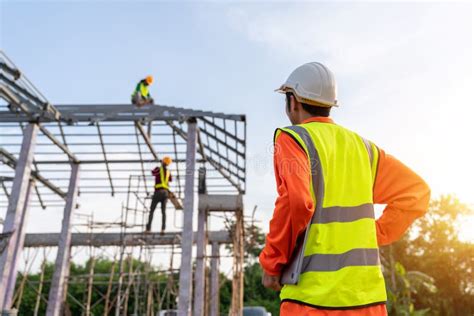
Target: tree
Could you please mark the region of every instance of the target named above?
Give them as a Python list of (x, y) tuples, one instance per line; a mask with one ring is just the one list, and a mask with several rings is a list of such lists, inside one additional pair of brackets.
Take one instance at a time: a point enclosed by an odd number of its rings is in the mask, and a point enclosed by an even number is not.
[[(129, 271), (130, 263), (134, 271), (144, 274), (146, 272), (147, 281), (151, 285), (154, 292), (154, 310), (158, 310), (158, 304), (161, 303), (163, 308), (175, 308), (176, 304), (176, 294), (171, 292), (169, 296), (161, 296), (164, 292), (170, 277), (167, 273), (163, 273), (148, 265), (148, 263), (133, 259), (124, 261), (124, 271)], [(70, 268), (70, 282), (68, 286), (68, 295), (65, 310), (65, 315), (83, 315), (83, 308), (79, 305), (84, 303), (86, 299), (87, 283), (87, 277), (91, 261), (90, 259), (83, 265), (72, 262)], [(112, 269), (113, 261), (105, 258), (95, 258), (94, 283), (92, 295), (91, 315), (103, 315), (105, 306), (104, 301), (104, 294), (106, 293), (109, 279)], [(39, 277), (39, 273), (28, 275), (27, 285), (24, 290), (21, 303), (19, 310), (19, 315), (33, 315), (36, 299)], [(53, 275), (54, 263), (47, 263), (45, 269), (44, 286), (42, 292), (43, 296), (47, 298), (50, 286), (49, 281)], [(135, 291), (131, 288), (127, 305), (129, 314), (133, 313), (135, 300)], [(138, 295), (138, 302), (142, 311), (146, 308), (144, 304), (146, 304), (144, 290), (144, 286), (141, 286), (141, 291)], [(113, 316), (115, 309), (115, 305), (112, 301), (117, 296), (117, 287), (113, 286), (111, 296), (111, 305), (108, 314)], [(46, 311), (46, 301), (42, 300), (39, 310), (39, 315), (45, 315)], [(118, 270), (115, 268), (113, 281), (117, 283), (118, 277)], [(122, 289), (124, 292), (129, 279), (125, 276)], [(178, 278), (178, 274), (174, 272), (171, 276), (176, 283)], [(163, 301), (159, 302), (158, 295), (163, 298)], [(17, 287), (21, 281), (17, 280)]]
[(409, 233), (405, 235), (403, 239), (393, 245), (394, 256), (407, 270), (420, 272), (433, 278), (437, 291), (430, 291), (426, 288), (422, 287), (412, 293), (413, 304), (416, 309), (430, 308), (429, 315), (472, 315), (474, 311), (474, 279), (473, 275), (474, 265), (474, 244), (459, 240), (455, 223), (464, 216), (474, 214), (473, 209), (462, 203), (454, 197), (447, 195), (432, 201), (427, 214), (415, 222)]

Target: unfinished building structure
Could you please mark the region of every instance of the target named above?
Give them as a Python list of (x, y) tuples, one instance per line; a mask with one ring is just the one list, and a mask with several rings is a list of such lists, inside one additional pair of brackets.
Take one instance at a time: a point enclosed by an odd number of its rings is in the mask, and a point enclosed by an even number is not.
[[(4, 217), (0, 244), (0, 307), (6, 314), (13, 306), (13, 300), (22, 296), (15, 293), (19, 264), (24, 248), (58, 247), (49, 293), (42, 293), (39, 287), (37, 307), (42, 301), (47, 302), (46, 315), (61, 315), (67, 295), (72, 247), (89, 247), (94, 250), (103, 247), (116, 247), (120, 250), (117, 257), (119, 278), (117, 282), (110, 282), (107, 292), (103, 297), (106, 312), (114, 310), (115, 315), (127, 315), (127, 294), (132, 288), (123, 278), (128, 275), (129, 282), (141, 276), (123, 270), (126, 257), (125, 249), (139, 247), (149, 254), (158, 248), (168, 253), (172, 263), (174, 254), (179, 255), (179, 278), (176, 289), (178, 315), (219, 315), (219, 259), (222, 244), (232, 244), (232, 300), (230, 311), (231, 315), (241, 315), (243, 302), (243, 207), (242, 196), (245, 192), (246, 150), (246, 123), (244, 115), (233, 115), (161, 105), (154, 105), (137, 108), (130, 104), (100, 105), (53, 105), (37, 90), (8, 58), (2, 53), (0, 57), (0, 133), (0, 218)], [(164, 154), (172, 156), (174, 161), (172, 171), (175, 180), (170, 188), (173, 211), (183, 212), (174, 219), (179, 222), (177, 231), (163, 234), (143, 234), (143, 219), (153, 187), (153, 179), (149, 171), (150, 167), (160, 161)], [(104, 194), (123, 200), (119, 221), (104, 223), (88, 218), (87, 230), (72, 233), (72, 228), (78, 215), (77, 209), (81, 199)], [(26, 234), (28, 214), (37, 208), (63, 208), (63, 216), (60, 232)], [(89, 316), (91, 307), (90, 294), (93, 290), (94, 272), (92, 264), (87, 278), (88, 294), (85, 302), (78, 302)], [(160, 308), (153, 305), (153, 294), (149, 295), (145, 308), (135, 303), (135, 314), (153, 315)], [(83, 210), (89, 212), (92, 217), (95, 210)]]

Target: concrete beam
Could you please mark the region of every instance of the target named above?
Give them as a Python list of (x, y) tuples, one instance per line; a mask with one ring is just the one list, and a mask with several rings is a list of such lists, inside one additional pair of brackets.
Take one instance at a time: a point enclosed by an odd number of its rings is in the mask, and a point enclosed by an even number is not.
[(243, 202), (242, 195), (199, 195), (199, 209), (203, 209), (209, 212), (230, 211), (234, 212), (243, 209)]
[[(108, 246), (122, 246), (122, 242), (126, 246), (134, 246), (149, 245), (153, 246), (166, 245), (170, 245), (180, 243), (181, 237), (181, 233), (174, 233), (168, 232), (163, 235), (156, 233), (151, 233), (147, 234), (141, 233), (127, 233), (123, 235), (123, 241), (121, 233), (71, 233), (71, 247), (82, 246), (91, 246), (95, 247)], [(59, 233), (28, 233), (25, 238), (24, 247), (28, 247), (32, 248), (39, 247), (57, 247), (59, 239)], [(229, 244), (233, 242), (228, 231), (212, 231), (208, 233), (208, 243)], [(193, 241), (196, 242), (197, 236), (197, 232), (193, 232)]]

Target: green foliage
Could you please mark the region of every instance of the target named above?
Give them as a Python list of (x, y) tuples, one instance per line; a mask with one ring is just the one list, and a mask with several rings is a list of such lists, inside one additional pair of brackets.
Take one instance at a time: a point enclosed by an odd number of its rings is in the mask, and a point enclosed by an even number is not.
[(260, 253), (261, 253), (265, 244), (265, 235), (259, 227), (255, 225), (248, 225), (245, 229), (245, 257), (248, 264), (251, 264), (256, 262)]
[[(83, 266), (71, 262), (70, 271), (70, 283), (68, 287), (68, 295), (66, 303), (65, 313), (71, 315), (83, 315), (83, 308), (78, 304), (82, 304), (86, 301), (87, 289), (87, 278), (90, 266), (92, 263), (90, 259)], [(94, 284), (92, 294), (91, 315), (103, 315), (105, 307), (103, 297), (106, 293), (111, 271), (113, 270), (114, 262), (104, 258), (99, 258), (95, 260), (94, 271)], [(124, 263), (124, 272), (129, 271), (130, 267), (135, 270), (141, 273), (148, 271), (147, 276), (147, 281), (153, 283), (153, 288), (154, 292), (159, 294), (164, 292), (168, 279), (168, 275), (157, 271), (143, 262), (133, 259), (127, 259)], [(37, 295), (38, 283), (40, 277), (39, 273), (28, 275), (27, 285), (24, 290), (23, 296), (19, 310), (19, 315), (33, 315)], [(174, 294), (164, 298), (162, 302), (164, 308), (174, 308), (176, 305), (176, 300)], [(44, 280), (51, 280), (54, 267), (53, 263), (47, 263), (45, 267), (45, 273)], [(131, 289), (127, 307), (129, 312), (133, 314), (133, 310), (135, 299), (135, 292)], [(142, 287), (141, 296), (138, 297), (139, 307), (144, 311), (146, 301), (143, 296), (144, 292)], [(42, 293), (46, 299), (49, 292), (49, 282), (44, 282)], [(45, 315), (46, 311), (46, 301), (42, 300), (40, 306), (39, 315)], [(117, 296), (117, 287), (113, 285), (111, 293), (111, 301)], [(118, 282), (118, 264), (115, 265), (113, 281)], [(109, 308), (109, 315), (115, 313), (115, 307), (114, 305)], [(125, 289), (129, 278), (124, 278), (123, 292)], [(176, 283), (178, 279), (178, 275), (173, 273), (172, 277)], [(19, 285), (21, 276), (16, 284)], [(158, 304), (157, 299), (155, 296), (155, 303)]]
[(416, 316), (429, 315), (430, 308), (415, 310), (415, 307), (413, 303), (412, 294), (417, 292), (424, 288), (432, 293), (436, 293), (436, 289), (433, 278), (427, 275), (417, 271), (406, 271), (405, 267), (399, 262), (393, 263), (393, 260), (389, 267), (385, 267), (389, 274), (386, 279), (387, 287), (387, 297), (388, 295), (387, 309), (390, 315), (403, 316)]
[(270, 312), (274, 315), (279, 315), (279, 293), (272, 290), (266, 289), (262, 284), (262, 270), (258, 263), (253, 264), (245, 268), (244, 285), (244, 306), (262, 306), (266, 308)]
[(232, 287), (232, 282), (223, 274), (221, 274), (220, 277), (221, 282), (220, 293), (220, 311), (221, 315), (228, 315), (229, 313), (231, 303)]
[[(473, 214), (473, 210), (452, 196), (444, 196), (432, 201), (427, 214), (415, 222), (409, 233), (405, 235), (403, 239), (393, 245), (394, 258), (401, 263), (407, 271), (418, 271), (409, 273), (406, 277), (411, 287), (411, 294), (410, 298), (415, 309), (424, 310), (429, 308), (429, 315), (474, 315), (474, 244), (460, 241), (458, 235), (455, 224), (461, 216)], [(383, 252), (386, 256), (386, 248)]]
[[(260, 228), (253, 223), (244, 225), (244, 260), (246, 265), (250, 265), (257, 262), (258, 257), (263, 248), (265, 244), (265, 235)], [(232, 219), (226, 219), (226, 226), (229, 231), (232, 232), (235, 230), (235, 221)], [(229, 252), (233, 252), (233, 244), (227, 244), (226, 248)]]
[(263, 272), (258, 261), (258, 257), (264, 247), (265, 241), (265, 235), (259, 227), (255, 225), (248, 225), (245, 231), (246, 267), (244, 271), (244, 306), (262, 306), (273, 315), (278, 315), (280, 306), (279, 293), (265, 288), (262, 284), (262, 280)]

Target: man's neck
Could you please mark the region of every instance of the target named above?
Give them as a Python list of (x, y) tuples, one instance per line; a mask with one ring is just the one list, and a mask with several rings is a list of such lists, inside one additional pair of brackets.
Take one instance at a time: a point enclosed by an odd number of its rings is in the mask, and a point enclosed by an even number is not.
[(306, 113), (301, 113), (301, 114), (297, 123), (297, 124), (301, 124), (306, 121), (310, 119), (317, 118), (325, 118), (322, 116), (318, 116), (312, 115), (308, 113), (304, 112)]
[(305, 121), (314, 117), (316, 117), (308, 113), (302, 113), (300, 119), (300, 123), (301, 123)]

